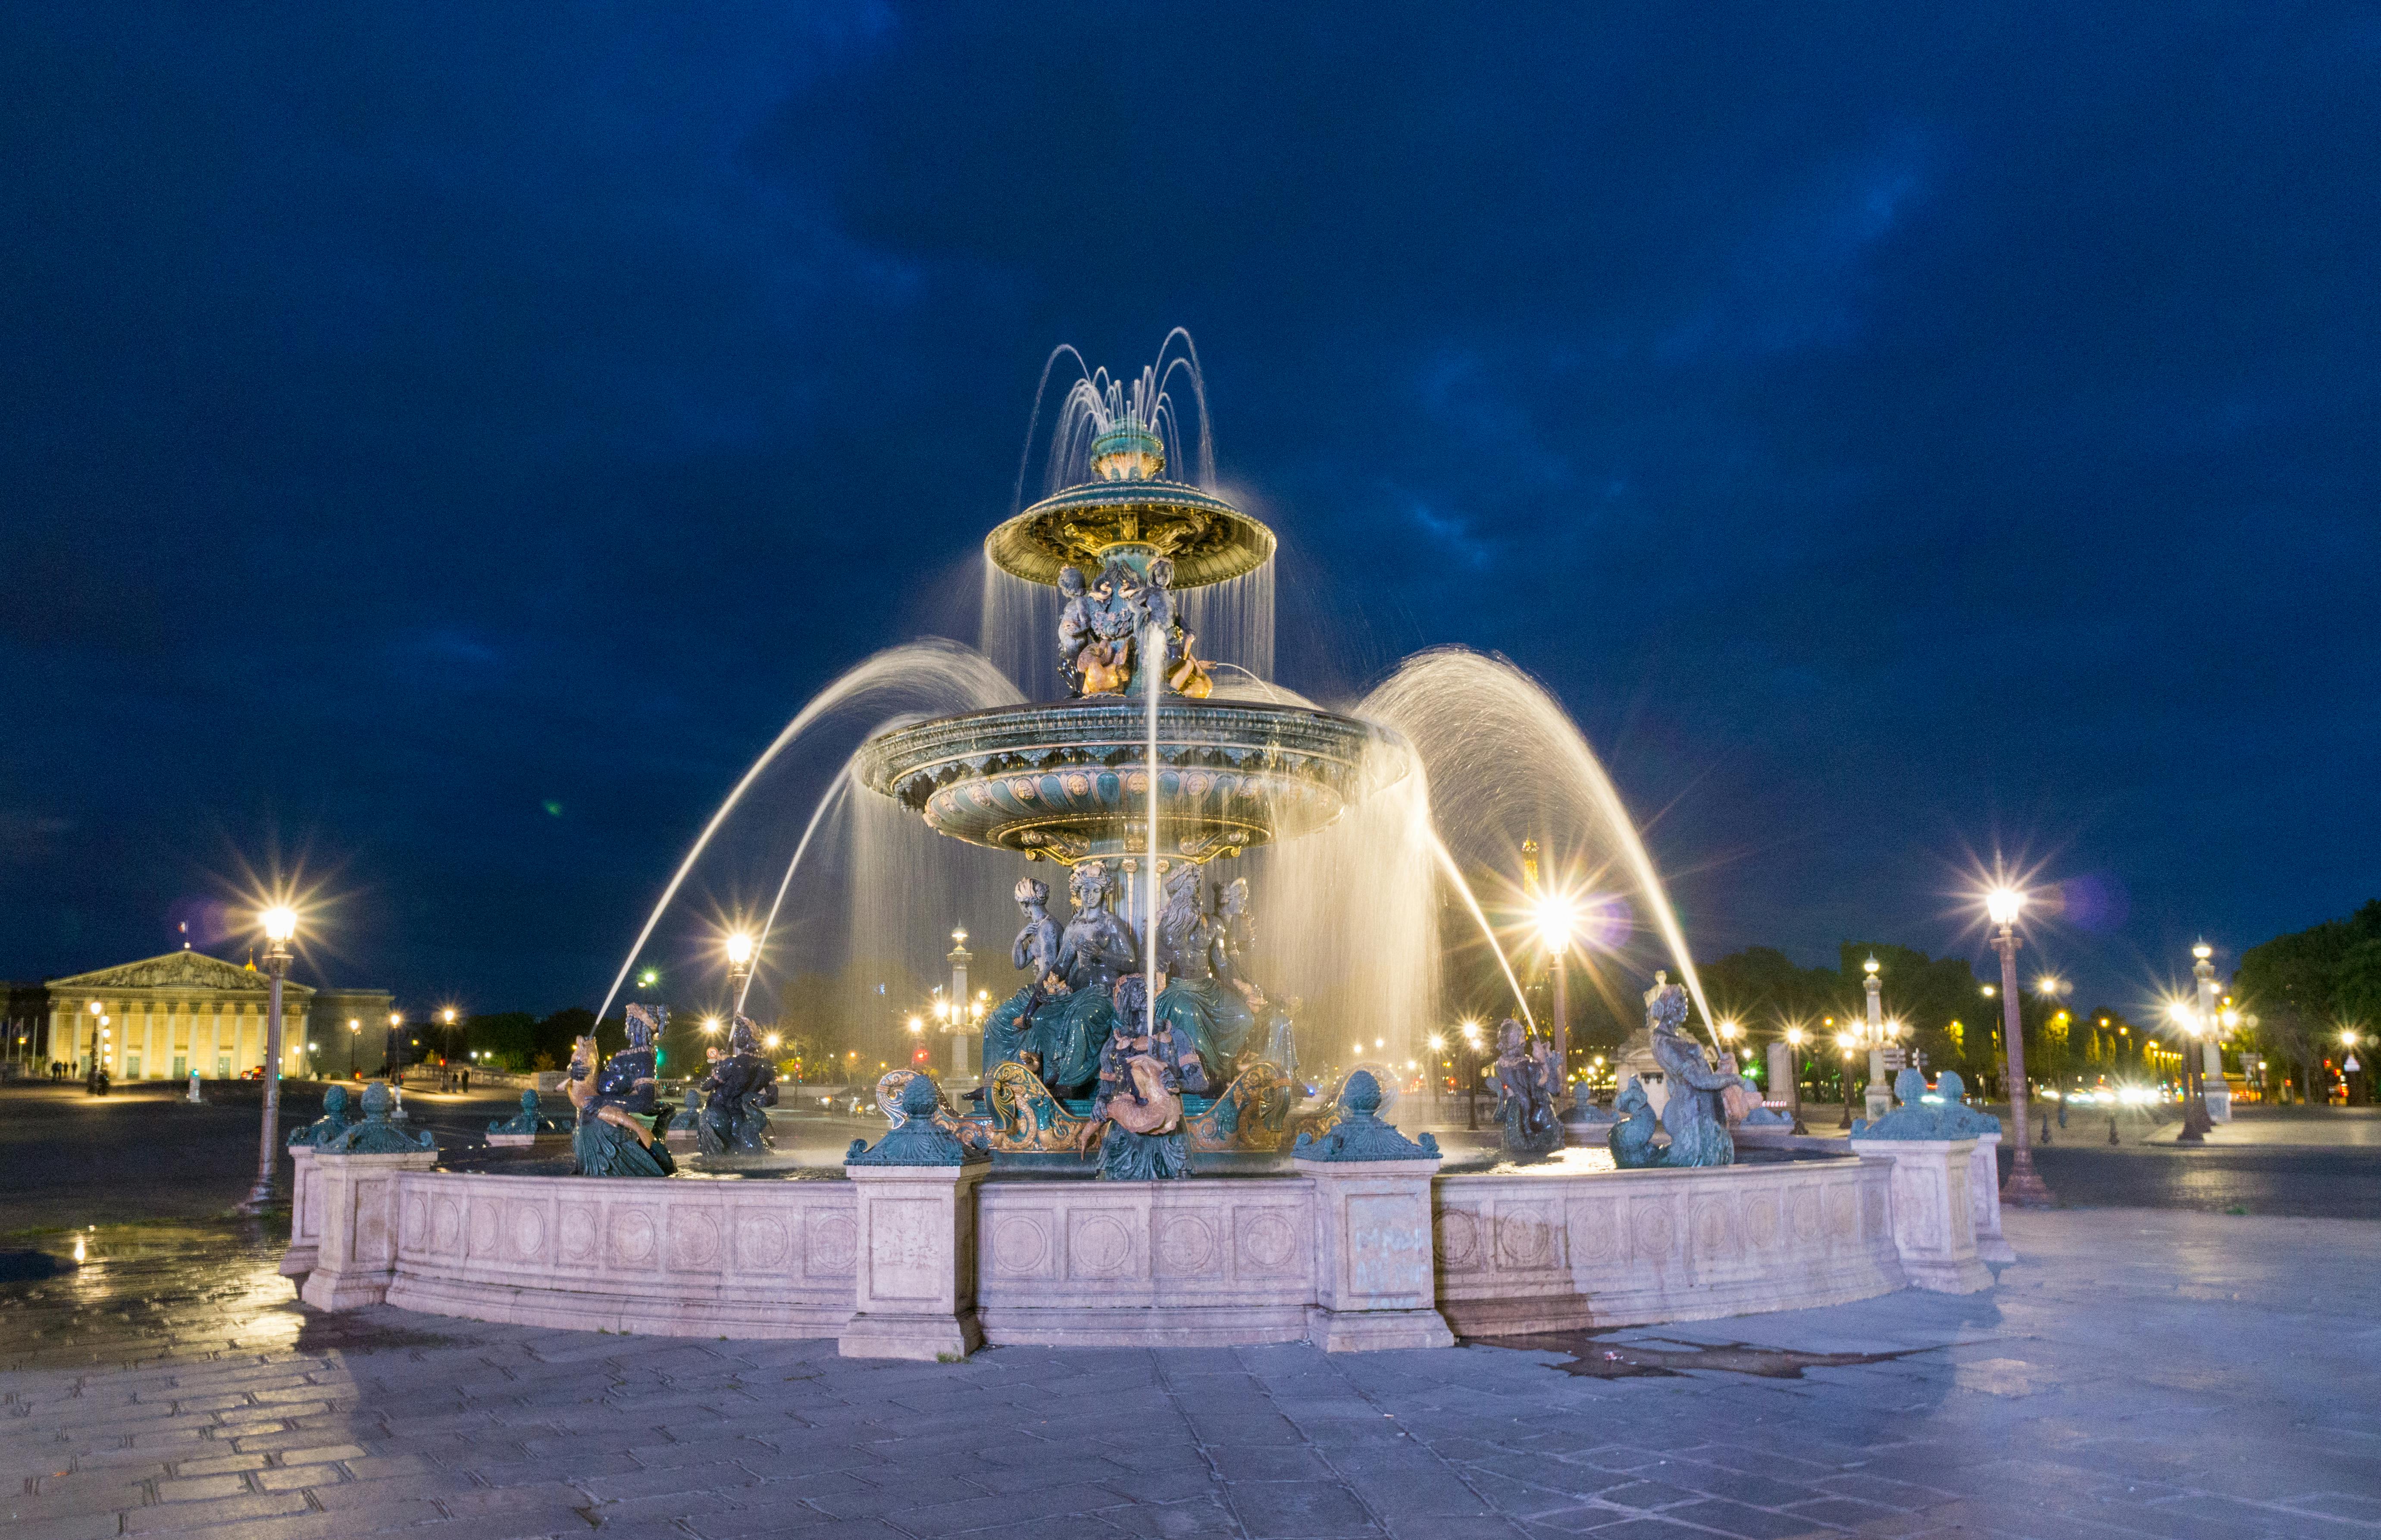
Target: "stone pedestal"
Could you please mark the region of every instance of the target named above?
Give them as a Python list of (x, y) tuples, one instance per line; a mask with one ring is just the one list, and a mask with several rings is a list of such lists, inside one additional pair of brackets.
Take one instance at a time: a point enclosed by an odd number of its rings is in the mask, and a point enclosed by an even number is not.
[(308, 1144), (289, 1147), (294, 1168), (291, 1185), (292, 1201), (290, 1243), (279, 1266), (280, 1275), (302, 1280), (315, 1269), (320, 1250), (321, 1176), (313, 1165), (317, 1151)]
[(2210, 1040), (2203, 1043), (2204, 1097), (2210, 1118), (2216, 1123), (2228, 1123), (2232, 1118), (2230, 1091), (2223, 1074), (2221, 1047), (2216, 1042)]
[(1330, 1352), (1452, 1346), (1453, 1335), (1437, 1309), (1431, 1186), (1440, 1162), (1433, 1158), (1367, 1161), (1295, 1159), (1296, 1171), (1314, 1181), (1316, 1302), (1308, 1312), (1309, 1339)]
[(1997, 1153), (2002, 1135), (1996, 1131), (1978, 1134), (1970, 1162), (1968, 1186), (1976, 1253), (1981, 1262), (1999, 1264), (2012, 1263), (2018, 1260), (2002, 1229)]
[(841, 1356), (934, 1360), (964, 1358), (984, 1342), (976, 1309), (976, 1189), (990, 1166), (976, 1164), (936, 1166), (846, 1166), (847, 1174), (856, 1186), (858, 1237), (853, 1314), (837, 1339)]
[(1970, 1293), (1991, 1288), (1994, 1279), (1977, 1256), (1969, 1177), (1978, 1141), (1973, 1138), (1941, 1140), (1898, 1140), (1863, 1137), (1853, 1147), (1862, 1155), (1887, 1155), (1893, 1159), (1890, 1186), (1891, 1231), (1903, 1270), (1912, 1286), (1937, 1292)]
[(325, 1311), (342, 1311), (383, 1302), (394, 1276), (398, 1242), (397, 1179), (402, 1172), (429, 1170), (436, 1160), (434, 1149), (386, 1154), (313, 1153), (311, 1165), (319, 1176), (319, 1253), (299, 1295), (306, 1303)]

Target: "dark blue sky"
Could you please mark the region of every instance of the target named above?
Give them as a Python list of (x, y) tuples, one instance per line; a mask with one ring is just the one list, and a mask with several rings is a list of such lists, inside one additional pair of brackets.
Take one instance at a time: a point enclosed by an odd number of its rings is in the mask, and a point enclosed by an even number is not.
[(537, 1008), (593, 1001), (673, 859), (741, 767), (816, 687), (867, 652), (922, 630), (973, 635), (966, 559), (1007, 504), (1034, 377), (1055, 341), (1133, 369), (1180, 323), (1205, 358), (1222, 476), (1282, 532), (1283, 677), (1330, 691), (1438, 641), (1502, 651), (1558, 690), (1645, 817), (1701, 952), (1768, 942), (1818, 962), (1846, 935), (1969, 947), (1948, 895), (1968, 855), (2005, 845), (2082, 884), (2038, 951), (2120, 1005), (2180, 968), (2202, 929), (2230, 951), (2381, 892), (2375, 591), (2381, 556), (2381, 15), (2371, 6), (1572, 7), (472, 6), (444, 7), (5, 6), (0, 38), (0, 974), (35, 978), (164, 950), (251, 867), (302, 857), (336, 895), (311, 958), (339, 980)]

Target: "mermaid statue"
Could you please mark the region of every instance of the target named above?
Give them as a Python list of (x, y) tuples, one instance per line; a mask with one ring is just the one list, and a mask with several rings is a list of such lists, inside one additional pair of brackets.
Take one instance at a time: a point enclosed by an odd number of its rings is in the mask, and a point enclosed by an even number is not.
[(627, 1047), (596, 1068), (597, 1045), (592, 1035), (577, 1039), (564, 1091), (579, 1113), (572, 1138), (576, 1175), (600, 1177), (664, 1177), (677, 1169), (665, 1143), (656, 1140), (646, 1124), (656, 1106), (655, 1054), (656, 1021), (645, 1007), (632, 1004), (626, 1008)]
[(1666, 1167), (1720, 1167), (1733, 1164), (1734, 1148), (1726, 1116), (1724, 1094), (1731, 1089), (1743, 1090), (1746, 1083), (1740, 1076), (1714, 1067), (1702, 1045), (1679, 1032), (1689, 1009), (1684, 988), (1667, 981), (1666, 971), (1657, 972), (1655, 985), (1644, 994), (1653, 1057), (1664, 1072), (1667, 1093), (1660, 1121), (1670, 1141), (1660, 1163)]
[(1194, 1051), (1204, 1078), (1198, 1082), (1185, 1075), (1184, 1089), (1194, 1095), (1213, 1095), (1238, 1074), (1257, 1020), (1249, 996), (1256, 992), (1230, 982), (1231, 962), (1222, 924), (1204, 904), (1206, 886), (1199, 868), (1184, 862), (1166, 876), (1164, 907), (1159, 916), (1157, 955), (1163, 985), (1157, 1000), (1157, 1018)]
[(1499, 1027), (1499, 1054), (1493, 1066), (1504, 1154), (1510, 1160), (1531, 1160), (1545, 1157), (1564, 1145), (1564, 1131), (1556, 1109), (1556, 1080), (1545, 1044), (1534, 1042), (1520, 1021), (1508, 1018)]

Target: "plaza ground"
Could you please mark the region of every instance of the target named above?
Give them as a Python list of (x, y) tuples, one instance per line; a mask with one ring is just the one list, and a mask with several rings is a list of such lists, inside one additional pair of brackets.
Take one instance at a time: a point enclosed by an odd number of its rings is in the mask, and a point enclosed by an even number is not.
[[(2203, 1188), (2157, 1175), (2225, 1156), (2381, 1162), (2381, 1150), (2251, 1138), (2199, 1152), (2053, 1145), (2166, 1207), (2107, 1206), (2007, 1216), (2020, 1258), (1981, 1296), (1894, 1295), (1845, 1307), (1436, 1351), (1328, 1356), (1301, 1346), (1198, 1351), (993, 1349), (955, 1365), (838, 1360), (832, 1345), (629, 1338), (482, 1325), (380, 1308), (333, 1318), (296, 1305), (270, 1228), (203, 1216), (244, 1191), (255, 1147), (253, 1087), (245, 1107), (0, 1093), (0, 1202), (16, 1282), (0, 1283), (0, 1530), (15, 1540), (182, 1533), (266, 1538), (408, 1531), (482, 1538), (604, 1534), (719, 1540), (797, 1531), (812, 1540), (1109, 1536), (1446, 1540), (1841, 1535), (2302, 1537), (2381, 1535), (2381, 1326), (2372, 1315), (2381, 1224), (2205, 1209)], [(459, 1141), (503, 1100), (408, 1095), (418, 1118)], [(2264, 1170), (2249, 1185), (2270, 1195), (2307, 1178)]]

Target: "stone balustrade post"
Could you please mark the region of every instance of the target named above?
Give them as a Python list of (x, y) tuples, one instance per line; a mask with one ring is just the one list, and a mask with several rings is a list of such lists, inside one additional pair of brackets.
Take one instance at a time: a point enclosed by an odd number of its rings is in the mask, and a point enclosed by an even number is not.
[(2014, 1263), (2017, 1255), (2003, 1234), (1997, 1152), (2002, 1138), (1995, 1119), (1992, 1131), (1978, 1132), (1971, 1160), (1968, 1183), (1976, 1253), (1981, 1261), (1990, 1264)]
[(937, 1360), (964, 1358), (984, 1342), (977, 1308), (977, 1187), (990, 1167), (988, 1155), (969, 1149), (932, 1121), (940, 1095), (934, 1082), (921, 1072), (905, 1083), (901, 1104), (903, 1119), (872, 1148), (855, 1140), (844, 1167), (857, 1190), (854, 1313), (837, 1339), (840, 1356)]
[(321, 1210), (321, 1173), (314, 1167), (315, 1149), (310, 1145), (292, 1145), (289, 1152), (294, 1167), (291, 1186), (292, 1202), (289, 1245), (278, 1268), (281, 1275), (301, 1280), (316, 1267), (319, 1253)]
[(1436, 1307), (1436, 1281), (1433, 1236), (1432, 1187), (1440, 1161), (1430, 1159), (1333, 1162), (1296, 1159), (1293, 1167), (1314, 1183), (1316, 1303), (1309, 1310), (1309, 1340), (1330, 1352), (1452, 1346), (1453, 1335)]
[(320, 1176), (319, 1196), (320, 1235), (317, 1258), (299, 1293), (305, 1303), (325, 1311), (338, 1312), (383, 1302), (394, 1278), (398, 1239), (398, 1178), (402, 1172), (431, 1169), (437, 1158), (434, 1149), (419, 1149), (389, 1153), (348, 1153), (325, 1149), (312, 1154), (312, 1167)]
[(1308, 1314), (1309, 1340), (1330, 1352), (1453, 1345), (1453, 1335), (1437, 1308), (1432, 1184), (1441, 1162), (1435, 1138), (1410, 1141), (1378, 1116), (1384, 1094), (1369, 1070), (1351, 1073), (1338, 1098), (1339, 1118), (1318, 1139), (1302, 1132), (1293, 1151), (1293, 1167), (1314, 1184), (1316, 1302)]
[(1972, 1293), (1992, 1287), (1993, 1277), (1978, 1258), (1969, 1187), (1971, 1166), (1977, 1142), (1974, 1138), (1899, 1140), (1868, 1137), (1855, 1142), (1858, 1154), (1889, 1155), (1894, 1161), (1890, 1182), (1890, 1225), (1904, 1273), (1913, 1286), (1937, 1292)]

